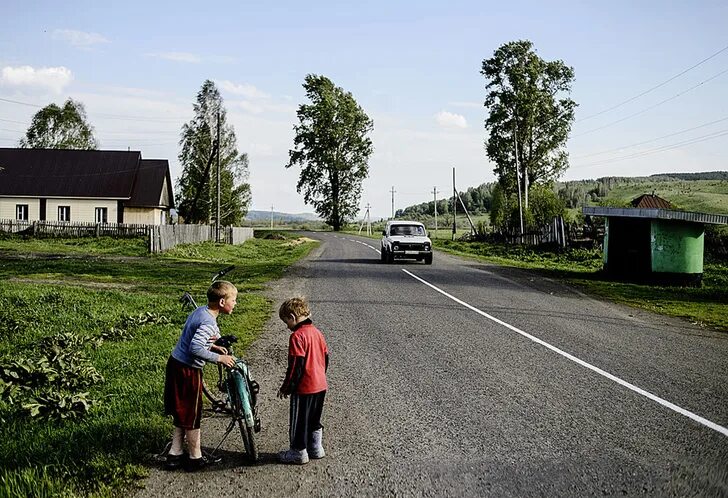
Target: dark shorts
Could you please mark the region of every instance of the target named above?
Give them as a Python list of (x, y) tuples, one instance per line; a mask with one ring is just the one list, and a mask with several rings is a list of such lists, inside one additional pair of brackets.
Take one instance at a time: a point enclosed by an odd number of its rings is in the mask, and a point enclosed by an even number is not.
[(191, 367), (170, 356), (167, 363), (166, 369), (164, 395), (164, 414), (173, 417), (174, 426), (186, 429), (199, 429), (202, 415), (202, 370)]

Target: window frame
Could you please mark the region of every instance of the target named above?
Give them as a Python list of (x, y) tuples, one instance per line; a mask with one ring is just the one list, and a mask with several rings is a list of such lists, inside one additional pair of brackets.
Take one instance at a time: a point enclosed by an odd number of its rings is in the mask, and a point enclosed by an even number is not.
[[(95, 223), (104, 224), (108, 224), (108, 207), (95, 207), (95, 213), (94, 215)], [(103, 214), (103, 219), (100, 220), (99, 214)]]
[[(62, 205), (64, 206), (59, 205), (57, 208), (57, 217), (58, 221), (63, 222), (70, 222), (71, 220), (71, 206), (69, 205)], [(66, 219), (63, 219), (62, 212), (67, 214)]]
[(29, 221), (29, 204), (16, 204), (16, 220), (23, 221)]

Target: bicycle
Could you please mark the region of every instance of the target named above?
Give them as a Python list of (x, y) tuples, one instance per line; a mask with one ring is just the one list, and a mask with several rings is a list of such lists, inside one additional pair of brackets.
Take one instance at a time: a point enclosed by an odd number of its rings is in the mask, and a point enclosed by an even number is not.
[[(254, 462), (258, 460), (258, 450), (254, 435), (261, 431), (261, 422), (258, 414), (257, 397), (259, 390), (259, 385), (251, 376), (247, 363), (243, 360), (235, 357), (235, 367), (230, 368), (225, 367), (226, 375), (222, 376), (223, 365), (218, 365), (218, 371), (221, 379), (217, 385), (218, 389), (227, 396), (230, 406), (231, 420), (220, 442), (211, 454), (212, 458), (229, 435), (238, 425), (246, 452), (250, 459)], [(227, 349), (229, 355), (233, 355), (232, 344), (238, 340), (233, 334), (218, 339), (215, 344)]]
[[(255, 440), (255, 434), (261, 431), (261, 422), (258, 414), (257, 397), (259, 390), (259, 385), (251, 376), (247, 363), (243, 360), (235, 357), (235, 367), (229, 368), (217, 364), (218, 375), (216, 385), (219, 396), (203, 381), (203, 393), (211, 402), (215, 411), (231, 414), (231, 420), (220, 442), (210, 455), (214, 460), (214, 455), (235, 427), (239, 427), (245, 450), (250, 459), (254, 462), (258, 460), (258, 449)], [(215, 341), (215, 345), (226, 348), (228, 355), (234, 356), (232, 346), (238, 339), (233, 335), (226, 335)], [(197, 307), (195, 300), (189, 292), (185, 292), (180, 299), (181, 304)], [(212, 283), (232, 270), (236, 267), (232, 265), (221, 270), (212, 277)]]

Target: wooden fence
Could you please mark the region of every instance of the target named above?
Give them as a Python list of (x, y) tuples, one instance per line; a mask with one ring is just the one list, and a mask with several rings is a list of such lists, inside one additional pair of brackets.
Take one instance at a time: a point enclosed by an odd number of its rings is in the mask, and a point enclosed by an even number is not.
[[(149, 250), (154, 253), (166, 251), (179, 244), (194, 243), (217, 239), (214, 226), (204, 225), (146, 225), (140, 224), (94, 223), (47, 221), (29, 221), (0, 219), (0, 232), (40, 238), (74, 238), (107, 236), (121, 238), (146, 237), (149, 242)], [(242, 227), (221, 227), (219, 241), (223, 243), (234, 244), (240, 244), (253, 237), (253, 229)]]
[(0, 221), (0, 231), (41, 238), (64, 237), (91, 237), (108, 236), (121, 238), (146, 236), (149, 232), (149, 226), (141, 224), (95, 223), (50, 221), (28, 221), (4, 219)]

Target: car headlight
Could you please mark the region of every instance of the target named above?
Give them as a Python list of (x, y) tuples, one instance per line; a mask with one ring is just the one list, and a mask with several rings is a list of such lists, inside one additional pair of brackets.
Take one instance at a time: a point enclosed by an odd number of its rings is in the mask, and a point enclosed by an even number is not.
[(425, 244), (424, 246), (424, 250), (426, 251), (430, 251), (430, 246), (429, 244)]
[(396, 244), (393, 245), (393, 250), (397, 251), (398, 249), (399, 251), (399, 246)]

